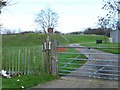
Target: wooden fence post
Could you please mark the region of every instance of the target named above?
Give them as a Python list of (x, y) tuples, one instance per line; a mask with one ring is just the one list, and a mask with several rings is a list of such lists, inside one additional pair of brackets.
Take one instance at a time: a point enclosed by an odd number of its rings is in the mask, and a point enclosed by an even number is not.
[(57, 60), (57, 56), (56, 52), (57, 42), (55, 40), (51, 41), (50, 33), (48, 32), (47, 36), (46, 37), (46, 42), (43, 43), (42, 52), (42, 62), (43, 68), (44, 68), (46, 73), (51, 74), (57, 76), (58, 76), (58, 69)]
[(41, 51), (42, 49), (42, 69), (44, 73), (45, 69), (45, 62), (44, 59), (45, 61), (44, 56), (44, 49), (45, 51), (44, 46), (44, 42), (42, 45)]
[(30, 66), (31, 59), (30, 56), (31, 58), (30, 53), (31, 53), (29, 48), (28, 53), (28, 69), (27, 74), (30, 74), (30, 69), (31, 71)]
[(2, 54), (0, 59), (3, 59), (1, 61), (2, 63), (0, 65), (1, 65), (0, 70), (4, 70), (5, 66), (4, 68), (4, 56), (1, 52), (3, 51), (0, 51), (0, 54)]
[(26, 63), (27, 59), (26, 56), (27, 58), (27, 47), (24, 52), (25, 52), (24, 59), (24, 76), (26, 73), (26, 68), (27, 66), (26, 67), (27, 61)]
[(51, 55), (49, 47), (49, 42), (47, 41), (48, 42), (44, 42), (43, 45), (43, 47), (42, 51), (43, 49), (42, 54), (42, 61), (43, 67), (46, 73), (50, 74), (51, 72), (51, 64), (50, 57)]
[(45, 53), (46, 47), (46, 43), (44, 42), (42, 46), (42, 67), (45, 72), (47, 72), (46, 69), (46, 60)]
[(11, 64), (11, 59), (10, 61), (11, 57), (11, 52), (9, 50), (9, 54), (8, 52), (9, 56), (8, 61), (8, 73), (10, 73), (11, 69), (10, 62)]
[(56, 49), (57, 45), (57, 41), (55, 40), (52, 41), (51, 56), (51, 63), (52, 71), (52, 75), (59, 77), (58, 76), (58, 68), (57, 55)]
[(19, 75), (20, 71), (20, 58), (21, 50), (19, 48), (18, 55), (18, 72), (17, 72)]
[(13, 75), (15, 71), (14, 70), (14, 49), (12, 52), (12, 75)]

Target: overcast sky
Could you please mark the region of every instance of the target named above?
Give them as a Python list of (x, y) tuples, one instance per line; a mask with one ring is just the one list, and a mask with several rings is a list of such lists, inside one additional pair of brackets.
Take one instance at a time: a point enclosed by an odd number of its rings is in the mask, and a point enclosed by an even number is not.
[(58, 19), (59, 23), (57, 28), (55, 29), (62, 32), (64, 32), (63, 33), (75, 31), (81, 31), (86, 28), (91, 27), (95, 27), (98, 19), (97, 17), (105, 14), (105, 13), (101, 8), (103, 4), (103, 0), (12, 0), (11, 4), (12, 3), (17, 3), (14, 5), (5, 7), (2, 11), (1, 19), (4, 26), (4, 27), (12, 29), (20, 29), (23, 31), (28, 31), (33, 30), (38, 27), (36, 26), (34, 21), (37, 13), (41, 10), (47, 8), (45, 7), (50, 7), (55, 10), (58, 14), (60, 18)]

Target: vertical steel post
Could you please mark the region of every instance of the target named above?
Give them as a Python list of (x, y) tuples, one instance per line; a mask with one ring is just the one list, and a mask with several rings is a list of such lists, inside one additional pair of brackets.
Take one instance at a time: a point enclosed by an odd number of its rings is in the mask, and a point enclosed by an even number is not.
[(88, 71), (89, 75), (87, 76), (91, 77), (91, 55), (90, 48), (88, 48), (88, 56), (89, 54), (88, 63)]

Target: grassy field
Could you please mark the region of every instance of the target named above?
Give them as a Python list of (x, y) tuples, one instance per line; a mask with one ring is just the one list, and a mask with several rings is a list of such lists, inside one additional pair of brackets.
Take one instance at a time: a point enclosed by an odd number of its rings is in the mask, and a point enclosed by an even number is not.
[(34, 34), (28, 33), (30, 34), (23, 34), (25, 35), (20, 34), (16, 35), (3, 35), (2, 38), (2, 47), (8, 48), (9, 47), (19, 47), (32, 46), (37, 46), (42, 44), (42, 43), (45, 39), (44, 40), (45, 36), (46, 35), (40, 34), (42, 35), (38, 34)]
[[(20, 34), (16, 35), (3, 35), (2, 38), (2, 46), (3, 48), (14, 47), (22, 47), (29, 46), (27, 47), (32, 46), (37, 46), (42, 45), (42, 44), (45, 40), (45, 35), (43, 34), (35, 34), (29, 33), (27, 34), (23, 34), (25, 35)], [(73, 43), (81, 43), (85, 42), (83, 43), (88, 42), (96, 42), (96, 40), (103, 40), (104, 42), (104, 38), (103, 36), (89, 35), (70, 35), (72, 34), (64, 35), (52, 34), (51, 37), (51, 39), (54, 39), (60, 42), (58, 43), (61, 45)]]
[[(45, 34), (37, 34), (27, 33), (29, 34), (26, 34), (22, 35), (24, 34), (12, 35), (3, 35), (2, 38), (2, 46), (3, 48), (14, 47), (25, 47), (28, 46), (26, 47), (33, 46), (37, 46), (42, 45), (42, 44), (45, 40), (45, 36), (46, 38)], [(61, 45), (62, 44), (67, 44), (66, 40), (59, 35), (55, 34), (52, 34), (51, 37), (51, 39), (55, 39), (59, 41)]]
[[(104, 43), (104, 36), (96, 35), (79, 35), (69, 34), (71, 35), (67, 34), (69, 35), (64, 35), (67, 39), (69, 42), (70, 43), (83, 43), (96, 42), (96, 40), (102, 40)], [(106, 36), (107, 40), (109, 39), (107, 38)]]
[[(120, 46), (120, 43), (109, 43), (103, 44), (105, 43), (101, 44), (91, 43), (85, 43), (87, 44), (82, 44), (80, 45), (91, 47), (96, 47), (97, 48), (98, 46), (99, 50), (103, 50), (103, 51), (112, 53), (116, 54), (120, 54), (120, 51), (118, 47)], [(107, 49), (102, 49), (105, 48)]]
[[(16, 60), (15, 58), (15, 63), (17, 63), (16, 61), (18, 58), (18, 53), (19, 49), (31, 48), (31, 49), (33, 48), (37, 48), (35, 49), (40, 50), (40, 47), (45, 40), (45, 35), (43, 34), (35, 34), (29, 33), (27, 34), (11, 35), (3, 35), (2, 38), (2, 50), (4, 57), (3, 57), (6, 62), (9, 60), (12, 60), (13, 56), (11, 57), (9, 57), (9, 52), (13, 52), (11, 51), (15, 50), (14, 53), (16, 54), (15, 56)], [(46, 75), (42, 75), (42, 74), (40, 75), (30, 75), (24, 76), (24, 75), (20, 77), (16, 77), (8, 79), (7, 78), (3, 78), (3, 87), (6, 88), (21, 88), (22, 85), (26, 88), (37, 85), (39, 83), (40, 83), (55, 79), (53, 76)], [(80, 43), (95, 42), (97, 40), (103, 40), (104, 42), (104, 38), (103, 36), (89, 35), (63, 35), (63, 36), (56, 34), (52, 34), (51, 37), (51, 39), (55, 39), (60, 43), (58, 44), (63, 45), (73, 43)], [(81, 61), (81, 62), (77, 60), (71, 63), (72, 64), (66, 65), (68, 66), (62, 69), (67, 70), (67, 67), (72, 67), (72, 70), (74, 70), (74, 68), (78, 68), (80, 67), (79, 63), (84, 65), (85, 61)], [(63, 58), (74, 58), (78, 56), (76, 55), (67, 55), (63, 54), (65, 55), (61, 55), (58, 57)], [(64, 63), (68, 63), (70, 61), (60, 59), (60, 62)], [(37, 61), (40, 61), (41, 61), (40, 56), (42, 54), (38, 53), (39, 54), (39, 58), (38, 56)], [(30, 56), (32, 56), (29, 58), (33, 59), (34, 54), (32, 53), (33, 51), (33, 49)], [(71, 51), (73, 52), (75, 51), (76, 53), (76, 50), (68, 50), (70, 53)], [(82, 55), (81, 54), (80, 58), (87, 58)], [(66, 64), (60, 64), (60, 66), (64, 66)], [(78, 65), (73, 64), (75, 63), (78, 63)], [(17, 80), (20, 79), (20, 80), (18, 83)], [(21, 60), (22, 60), (22, 56), (21, 55)], [(20, 54), (22, 55), (24, 53)], [(39, 64), (38, 62), (36, 63)], [(31, 65), (34, 66), (36, 65)]]

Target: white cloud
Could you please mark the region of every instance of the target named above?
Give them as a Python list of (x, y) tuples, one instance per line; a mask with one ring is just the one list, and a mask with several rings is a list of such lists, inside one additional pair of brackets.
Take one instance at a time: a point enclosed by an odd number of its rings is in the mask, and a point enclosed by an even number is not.
[[(33, 21), (31, 19), (32, 17), (31, 16), (23, 15), (11, 16), (13, 15), (4, 15), (3, 17), (2, 15), (2, 20), (3, 26), (11, 29), (13, 28), (14, 29), (20, 28), (25, 30), (29, 30), (27, 29), (33, 28)], [(7, 21), (7, 22), (6, 23), (6, 21)]]
[(95, 18), (97, 17), (86, 16), (88, 15), (85, 16), (73, 15), (71, 16), (65, 16), (61, 17), (60, 22), (59, 20), (60, 24), (59, 22), (60, 31), (65, 32), (79, 31), (80, 30), (83, 28), (85, 28), (93, 26), (95, 23), (96, 22), (97, 22)]

